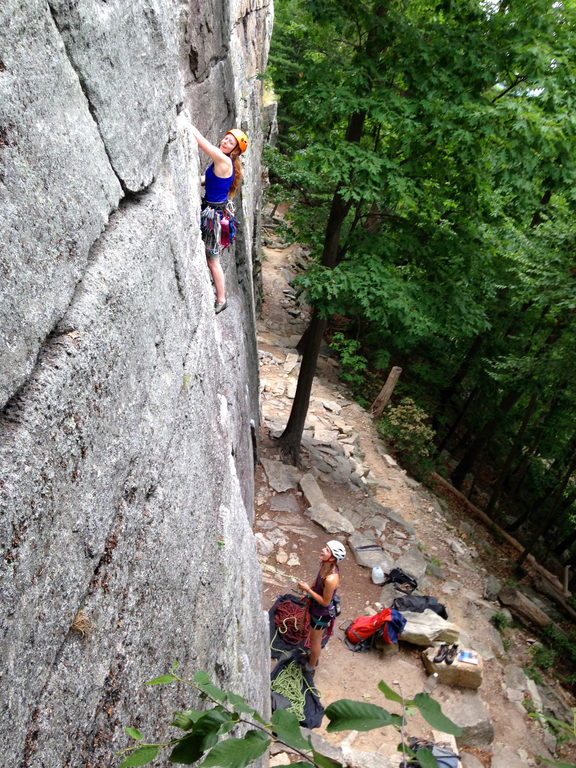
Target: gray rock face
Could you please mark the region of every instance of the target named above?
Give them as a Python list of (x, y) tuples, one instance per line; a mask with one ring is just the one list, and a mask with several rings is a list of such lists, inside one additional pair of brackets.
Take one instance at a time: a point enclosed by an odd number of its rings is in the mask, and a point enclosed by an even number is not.
[[(265, 2), (191, 4), (152, 0), (101, 3), (23, 0), (5, 0), (0, 9), (0, 394), (0, 534), (4, 567), (0, 574), (1, 685), (7, 702), (0, 725), (0, 748), (5, 764), (56, 768), (114, 764), (116, 751), (128, 743), (122, 728), (134, 724), (154, 741), (173, 710), (195, 704), (188, 690), (147, 688), (142, 683), (180, 661), (184, 677), (200, 669), (265, 712), (268, 675), (266, 625), (260, 606), (260, 574), (251, 527), (254, 464), (253, 435), (258, 416), (252, 261), (257, 244), (252, 235), (260, 201), (260, 81), (254, 78), (266, 56), (272, 6)], [(232, 121), (248, 130), (252, 144), (244, 159), (244, 191), (238, 205), (243, 228), (234, 251), (224, 257), (229, 309), (215, 318), (212, 290), (198, 229), (200, 160), (189, 127), (192, 117), (214, 142)], [(208, 55), (202, 83), (189, 71), (191, 30), (218, 29), (223, 57), (217, 62)]]
[(494, 741), (494, 728), (485, 706), (480, 697), (479, 693), (475, 691), (460, 690), (457, 694), (450, 690), (441, 702), (442, 711), (454, 722), (462, 728), (462, 734), (457, 739), (458, 746), (465, 746), (486, 748)]

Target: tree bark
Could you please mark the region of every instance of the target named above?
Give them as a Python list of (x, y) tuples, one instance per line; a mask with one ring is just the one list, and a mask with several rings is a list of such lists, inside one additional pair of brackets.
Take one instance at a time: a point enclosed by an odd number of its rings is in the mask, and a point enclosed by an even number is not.
[(523, 420), (501, 469), (496, 483), (493, 489), (487, 506), (485, 511), (492, 518), (496, 504), (499, 499), (503, 487), (514, 461), (520, 450), (523, 437), (536, 406), (537, 400), (536, 395), (532, 395), (524, 414)]
[(469, 448), (451, 475), (452, 483), (456, 488), (460, 489), (466, 476), (471, 470), (499, 422), (504, 414), (508, 413), (520, 396), (520, 392), (516, 391), (511, 391), (503, 399), (498, 410), (498, 415), (487, 421), (475, 439), (471, 443)]
[[(327, 323), (326, 319), (319, 316), (318, 311), (314, 310), (311, 322), (301, 341), (304, 347), (296, 391), (289, 419), (285, 429), (279, 439), (281, 453), (295, 465), (299, 463), (300, 446), (320, 347)], [(350, 203), (344, 201), (338, 188), (333, 196), (325, 236), (321, 264), (331, 269), (337, 265), (340, 257), (339, 249), (342, 226), (350, 208)], [(362, 135), (365, 118), (365, 112), (354, 113), (350, 118), (346, 135), (346, 142), (358, 142)]]
[[(576, 469), (576, 452), (573, 452), (566, 471), (562, 480), (556, 490), (551, 508), (548, 514), (531, 538), (517, 561), (516, 566), (520, 568), (541, 536), (551, 525), (554, 521), (553, 516), (561, 503), (563, 494), (569, 482), (572, 475)], [(575, 440), (571, 441), (574, 445)], [(575, 449), (571, 446), (573, 451)]]
[(371, 407), (372, 414), (376, 418), (380, 417), (390, 398), (401, 374), (402, 368), (394, 366), (391, 370), (385, 383), (380, 392), (374, 401)]

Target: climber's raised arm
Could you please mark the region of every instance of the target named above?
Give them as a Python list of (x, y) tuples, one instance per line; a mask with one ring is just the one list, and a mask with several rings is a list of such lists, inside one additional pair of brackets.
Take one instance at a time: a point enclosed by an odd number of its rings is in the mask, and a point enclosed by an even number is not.
[(201, 150), (212, 158), (214, 165), (214, 171), (216, 175), (221, 178), (226, 178), (230, 176), (231, 172), (231, 159), (229, 153), (236, 145), (236, 141), (232, 135), (230, 139), (231, 148), (224, 147), (225, 150), (227, 149), (228, 153), (225, 153), (222, 148), (214, 145), (205, 138), (194, 125), (191, 125), (192, 132)]

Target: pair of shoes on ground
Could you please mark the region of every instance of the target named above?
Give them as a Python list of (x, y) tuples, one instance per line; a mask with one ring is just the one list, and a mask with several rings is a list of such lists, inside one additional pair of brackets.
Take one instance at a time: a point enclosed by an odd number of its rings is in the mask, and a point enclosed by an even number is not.
[(454, 643), (451, 647), (448, 643), (442, 643), (439, 648), (438, 651), (433, 660), (434, 663), (439, 663), (444, 662), (448, 665), (452, 664), (454, 661), (458, 652), (458, 644)]
[(214, 304), (215, 314), (218, 314), (223, 311), (227, 308), (227, 301), (224, 301), (224, 303), (219, 303), (217, 299)]

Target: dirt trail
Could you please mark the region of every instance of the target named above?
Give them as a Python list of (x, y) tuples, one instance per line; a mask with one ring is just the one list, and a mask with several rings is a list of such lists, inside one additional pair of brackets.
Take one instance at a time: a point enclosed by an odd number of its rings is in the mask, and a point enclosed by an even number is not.
[[(523, 632), (510, 633), (508, 654), (504, 653), (499, 635), (478, 606), (478, 596), (482, 597), (488, 573), (481, 559), (489, 552), (492, 572), (498, 573), (507, 561), (490, 541), (486, 531), (470, 520), (460, 523), (456, 517), (445, 516), (433, 495), (385, 457), (370, 416), (354, 402), (338, 381), (336, 365), (325, 349), (319, 361), (307, 423), (323, 426), (327, 419), (326, 402), (339, 404), (341, 419), (357, 433), (364, 464), (376, 479), (371, 491), (333, 482), (324, 474), (318, 480), (331, 507), (351, 510), (371, 492), (379, 503), (398, 511), (415, 530), (417, 544), (437, 566), (437, 578), (428, 579), (427, 590), (447, 606), (450, 620), (464, 628), (470, 637), (492, 651), (486, 665), (480, 693), (495, 728), (494, 744), (507, 744), (531, 765), (535, 755), (548, 755), (542, 729), (523, 713), (523, 709), (504, 696), (503, 665), (511, 662), (520, 666), (528, 660), (529, 645)], [(286, 421), (292, 401), (297, 370), (290, 370), (290, 355), (296, 355), (295, 345), (307, 324), (307, 310), (298, 306), (289, 285), (299, 254), (298, 246), (264, 248), (263, 268), (264, 304), (258, 335), (261, 370), (262, 426), (260, 448), (261, 458), (280, 459), (273, 435)], [(420, 649), (400, 643), (398, 652), (384, 655), (376, 651), (354, 655), (342, 642), (342, 631), (337, 631), (324, 650), (315, 680), (324, 705), (340, 698), (370, 701), (397, 712), (376, 689), (380, 680), (400, 687), (407, 698), (421, 691), (426, 680)], [(313, 579), (317, 569), (319, 550), (331, 536), (303, 514), (306, 504), (299, 492), (275, 493), (269, 485), (262, 466), (257, 471), (255, 531), (266, 536), (275, 531), (278, 544), (265, 559), (295, 578)], [(342, 565), (342, 627), (379, 600), (381, 588), (372, 584), (369, 569), (359, 567), (350, 555)], [(397, 756), (398, 734), (391, 728), (357, 734), (331, 734), (326, 737), (333, 743), (345, 742), (354, 749), (378, 752), (389, 757)], [(288, 580), (265, 576), (264, 609), (270, 608), (277, 594), (295, 590)], [(394, 552), (406, 547), (405, 534), (393, 527), (386, 531), (386, 545)], [(431, 737), (430, 727), (417, 716), (409, 722), (408, 735)], [(492, 764), (489, 750), (471, 750), (486, 768)], [(439, 685), (434, 696), (441, 702), (449, 692)], [(304, 468), (310, 465), (305, 449), (301, 455)]]

